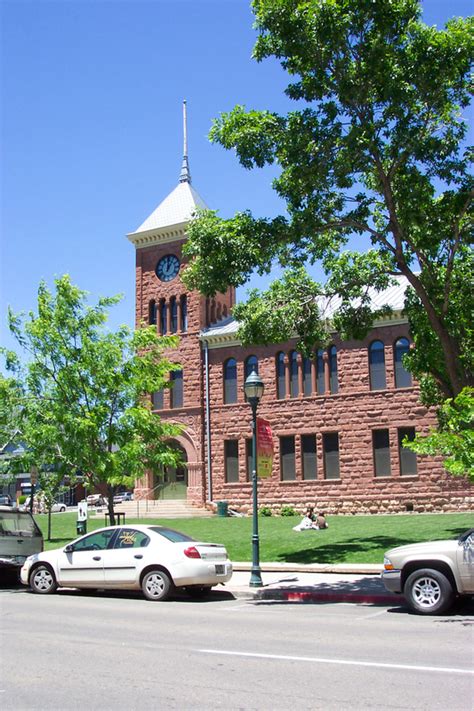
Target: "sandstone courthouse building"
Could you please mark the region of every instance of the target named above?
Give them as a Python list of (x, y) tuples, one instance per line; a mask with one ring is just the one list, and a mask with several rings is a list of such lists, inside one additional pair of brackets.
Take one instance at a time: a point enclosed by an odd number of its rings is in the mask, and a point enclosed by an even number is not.
[(180, 278), (185, 264), (182, 253), (187, 226), (196, 207), (207, 207), (192, 185), (185, 151), (179, 184), (129, 238), (136, 248), (136, 323), (154, 324), (160, 334), (179, 334), (179, 349), (169, 355), (181, 363), (182, 369), (171, 374), (173, 389), (153, 393), (153, 407), (162, 417), (184, 424), (186, 429), (173, 445), (182, 450), (185, 467), (166, 470), (164, 484), (151, 474), (136, 483), (136, 497), (155, 498), (158, 492), (168, 498), (183, 498), (200, 507), (225, 499), (234, 509), (246, 512), (251, 508), (250, 454), (251, 432), (251, 411), (242, 390), (246, 376), (255, 368), (266, 385), (257, 413), (271, 422), (274, 440), (274, 458), (271, 478), (259, 481), (259, 503), (278, 512), (282, 505), (291, 505), (300, 510), (310, 504), (331, 513), (349, 513), (466, 510), (472, 508), (472, 488), (464, 479), (455, 479), (446, 474), (439, 459), (419, 458), (402, 446), (402, 440), (435, 425), (435, 415), (419, 403), (417, 386), (403, 366), (402, 356), (410, 346), (408, 326), (402, 310), (406, 283), (402, 281), (382, 294), (374, 294), (374, 305), (390, 304), (392, 316), (378, 323), (364, 341), (342, 341), (335, 332), (330, 347), (315, 352), (312, 358), (304, 358), (295, 350), (295, 341), (264, 347), (244, 347), (238, 342), (237, 325), (230, 313), (236, 297), (232, 288), (212, 299), (188, 291)]

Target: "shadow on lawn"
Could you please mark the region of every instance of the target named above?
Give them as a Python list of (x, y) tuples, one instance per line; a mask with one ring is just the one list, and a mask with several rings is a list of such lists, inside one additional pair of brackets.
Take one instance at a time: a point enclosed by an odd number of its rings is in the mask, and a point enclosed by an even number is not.
[(411, 543), (413, 539), (404, 539), (400, 537), (378, 536), (373, 536), (357, 540), (329, 544), (316, 547), (312, 546), (300, 551), (281, 551), (277, 558), (279, 562), (297, 563), (301, 564), (320, 563), (348, 563), (354, 561), (354, 554), (365, 552), (374, 549), (381, 549), (385, 550), (393, 547), (407, 543)]

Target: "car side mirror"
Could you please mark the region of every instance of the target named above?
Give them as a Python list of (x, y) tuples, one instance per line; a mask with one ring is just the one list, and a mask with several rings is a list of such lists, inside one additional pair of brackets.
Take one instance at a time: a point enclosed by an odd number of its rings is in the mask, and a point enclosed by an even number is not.
[(73, 552), (74, 550), (74, 549), (73, 545), (69, 544), (64, 548), (64, 552), (69, 553)]

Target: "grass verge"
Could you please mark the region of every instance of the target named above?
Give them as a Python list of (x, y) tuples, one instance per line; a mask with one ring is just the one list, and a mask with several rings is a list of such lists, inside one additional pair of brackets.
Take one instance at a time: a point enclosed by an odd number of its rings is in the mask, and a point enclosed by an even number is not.
[[(300, 521), (300, 517), (259, 517), (260, 553), (261, 562), (275, 562), (304, 564), (319, 563), (323, 564), (350, 563), (382, 563), (384, 553), (388, 548), (408, 543), (457, 537), (465, 530), (474, 526), (474, 513), (453, 514), (422, 514), (340, 517), (328, 517), (329, 529), (322, 531), (313, 530), (300, 532), (291, 530)], [(131, 519), (126, 523), (161, 524), (180, 530), (199, 540), (223, 543), (227, 548), (230, 558), (235, 561), (251, 561), (252, 518), (213, 517), (202, 519), (197, 518), (181, 519)], [(61, 547), (76, 537), (76, 513), (53, 514), (52, 523), (52, 541), (45, 541), (45, 549)], [(103, 516), (97, 515), (88, 520), (88, 532), (104, 526)], [(47, 531), (47, 515), (39, 515), (35, 517), (45, 536)]]

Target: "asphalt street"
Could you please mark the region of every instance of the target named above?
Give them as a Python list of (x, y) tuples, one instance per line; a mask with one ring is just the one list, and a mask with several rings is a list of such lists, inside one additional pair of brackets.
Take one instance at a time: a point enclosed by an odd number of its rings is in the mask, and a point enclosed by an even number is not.
[(473, 637), (474, 623), (471, 606), (458, 606), (449, 616), (421, 617), (409, 614), (404, 607), (339, 603), (304, 604), (269, 600), (237, 599), (229, 592), (213, 593), (207, 601), (193, 602), (183, 597), (160, 603), (147, 602), (138, 594), (66, 591), (46, 597), (31, 594), (23, 588), (0, 589), (0, 707), (5, 711), (94, 709), (121, 711), (148, 708), (161, 709), (286, 709), (294, 707), (325, 710), (408, 709), (472, 711), (474, 694)]

